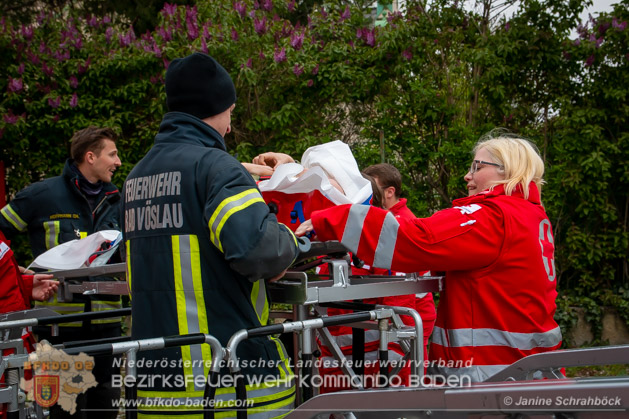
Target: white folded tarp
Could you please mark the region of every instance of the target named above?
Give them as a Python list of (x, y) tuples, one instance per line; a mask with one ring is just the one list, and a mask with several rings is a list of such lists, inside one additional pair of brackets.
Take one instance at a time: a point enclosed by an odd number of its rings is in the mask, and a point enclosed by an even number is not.
[[(259, 183), (260, 192), (275, 191), (287, 193), (307, 193), (318, 190), (335, 204), (353, 204), (364, 203), (372, 195), (371, 183), (363, 177), (349, 147), (343, 142), (337, 140), (331, 142), (311, 147), (304, 152), (301, 160), (301, 164), (293, 163), (278, 166), (270, 179)], [(345, 195), (329, 182), (329, 178), (333, 178), (343, 188)], [(309, 169), (304, 173), (297, 177), (304, 169)]]
[(52, 248), (38, 256), (31, 264), (29, 268), (55, 269), (60, 270), (75, 269), (92, 266), (101, 266), (105, 264), (116, 250), (122, 238), (122, 232), (115, 230), (102, 230), (79, 240), (74, 240), (66, 242)]

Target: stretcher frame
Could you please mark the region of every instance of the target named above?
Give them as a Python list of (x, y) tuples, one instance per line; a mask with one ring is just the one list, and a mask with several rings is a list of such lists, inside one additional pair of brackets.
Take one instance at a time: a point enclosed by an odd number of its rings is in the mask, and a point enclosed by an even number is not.
[[(321, 395), (315, 395), (307, 389), (301, 393), (297, 408), (285, 417), (290, 418), (328, 418), (331, 413), (347, 418), (360, 418), (481, 417), (488, 414), (494, 417), (565, 417), (584, 418), (629, 416), (629, 377), (567, 379), (554, 377), (557, 367), (596, 365), (629, 364), (629, 345), (557, 351), (529, 356), (518, 361), (485, 382), (466, 387), (432, 387), (359, 389)], [(411, 275), (405, 277), (349, 276), (346, 258), (333, 257), (325, 262), (331, 264), (331, 278), (317, 282), (302, 271), (289, 271), (283, 279), (268, 287), (272, 300), (293, 305), (293, 322), (236, 332), (226, 348), (218, 348), (215, 341), (211, 351), (221, 352), (226, 359), (235, 356), (235, 346), (244, 339), (263, 333), (299, 333), (299, 348), (302, 361), (314, 357), (313, 330), (321, 330), (320, 334), (325, 340), (325, 323), (311, 308), (326, 303), (389, 295), (400, 295), (441, 290), (444, 278), (434, 277), (424, 278)], [(377, 306), (372, 320), (351, 320), (351, 326), (381, 328), (381, 350), (386, 347), (386, 342), (394, 340), (408, 341), (409, 352), (419, 360), (423, 359), (414, 340), (421, 339), (421, 318), (414, 310), (397, 307)], [(127, 295), (128, 289), (125, 281), (82, 281), (76, 284), (66, 279), (90, 276), (124, 274), (125, 264), (116, 264), (103, 267), (61, 271), (65, 289), (62, 294), (78, 292), (117, 295)], [(540, 406), (524, 409), (506, 405), (507, 398), (525, 397), (532, 400), (567, 396), (579, 397), (617, 397), (621, 402), (612, 409), (601, 409), (586, 406), (580, 409), (558, 406)], [(67, 351), (105, 350), (103, 345), (113, 345), (106, 350), (125, 354), (132, 359), (138, 351), (156, 349), (166, 344), (210, 343), (211, 337), (199, 334), (146, 340), (90, 345)], [(25, 418), (26, 414), (19, 388), (12, 388), (9, 392), (0, 390), (0, 403), (9, 403), (13, 417)], [(28, 359), (26, 354), (17, 354), (3, 358), (0, 371), (18, 368)], [(44, 316), (43, 323), (27, 324), (22, 320), (0, 323), (0, 330), (50, 322), (54, 330), (54, 322)], [(416, 320), (415, 331), (404, 327), (399, 318), (400, 314), (413, 316)], [(533, 371), (544, 371), (547, 380), (531, 380)], [(121, 316), (113, 311), (109, 313), (87, 313), (69, 316), (103, 315)], [(384, 320), (391, 319), (393, 324), (384, 328)], [(134, 418), (133, 412), (127, 412), (128, 417)], [(66, 323), (69, 318), (66, 314), (62, 320)], [(135, 374), (132, 368), (126, 373)], [(44, 312), (31, 314), (42, 316)], [(339, 358), (344, 356), (337, 350)]]

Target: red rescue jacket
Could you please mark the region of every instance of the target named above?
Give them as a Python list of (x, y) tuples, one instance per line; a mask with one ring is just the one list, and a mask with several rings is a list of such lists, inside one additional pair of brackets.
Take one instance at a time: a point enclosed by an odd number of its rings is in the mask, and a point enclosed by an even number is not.
[(482, 381), (524, 356), (556, 349), (561, 345), (561, 331), (553, 318), (556, 307), (556, 276), (554, 262), (554, 241), (549, 220), (541, 204), (537, 186), (531, 183), (527, 200), (519, 188), (510, 196), (505, 195), (503, 186), (455, 201), (453, 208), (442, 210), (430, 217), (400, 223), (388, 211), (356, 205), (345, 205), (313, 213), (312, 222), (318, 238), (322, 240), (339, 240), (360, 258), (370, 264), (407, 272), (423, 269), (446, 272), (445, 290), (441, 296), (430, 354), (435, 373), (466, 375), (473, 381)]

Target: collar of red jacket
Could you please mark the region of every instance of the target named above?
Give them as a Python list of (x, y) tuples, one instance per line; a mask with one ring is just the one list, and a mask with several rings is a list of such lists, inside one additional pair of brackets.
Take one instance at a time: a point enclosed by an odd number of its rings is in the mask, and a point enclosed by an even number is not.
[[(491, 190), (485, 190), (475, 195), (453, 200), (453, 206), (461, 206), (491, 198), (505, 194), (504, 185), (500, 184)], [(528, 201), (537, 204), (541, 204), (539, 191), (535, 183), (531, 182), (529, 185), (529, 192)], [(518, 197), (524, 199), (524, 196), (521, 185), (518, 185), (513, 192), (511, 196)]]
[(407, 202), (407, 199), (403, 198), (400, 198), (398, 202), (390, 208), (388, 210), (395, 214), (396, 210), (397, 210), (405, 206)]

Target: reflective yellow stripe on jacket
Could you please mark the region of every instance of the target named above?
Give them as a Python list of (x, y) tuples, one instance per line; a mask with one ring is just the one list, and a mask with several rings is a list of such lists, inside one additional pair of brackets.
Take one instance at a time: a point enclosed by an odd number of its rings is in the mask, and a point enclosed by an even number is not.
[(6, 218), (8, 222), (12, 224), (17, 230), (21, 232), (25, 231), (27, 227), (27, 223), (23, 221), (21, 217), (14, 211), (9, 203), (0, 210), (0, 214)]
[(132, 299), (132, 284), (131, 261), (131, 252), (130, 250), (131, 244), (130, 240), (126, 240), (125, 245), (126, 243), (126, 277), (129, 293), (129, 298)]
[[(172, 245), (176, 300), (179, 334), (209, 333), (203, 290), (201, 274), (201, 264), (198, 240), (197, 236), (192, 235), (172, 236)], [(207, 376), (209, 369), (208, 365), (211, 360), (210, 346), (206, 344), (182, 346), (182, 356), (185, 376), (190, 377)], [(186, 386), (186, 391), (201, 391), (205, 388), (198, 385), (197, 380), (189, 380)], [(199, 365), (199, 360), (207, 361)]]
[(227, 198), (220, 203), (212, 215), (208, 223), (210, 231), (210, 238), (213, 244), (223, 253), (223, 248), (219, 238), (223, 227), (228, 220), (233, 214), (246, 208), (258, 202), (266, 204), (257, 189), (249, 189), (228, 198)]
[[(120, 300), (115, 301), (95, 300), (91, 300), (91, 312), (102, 312), (104, 311), (122, 309), (122, 304)], [(122, 321), (122, 317), (113, 317), (109, 318), (97, 319), (90, 320), (92, 324), (104, 324), (119, 323)]]
[[(84, 312), (85, 308), (85, 303), (62, 303), (57, 300), (57, 295), (54, 295), (54, 297), (47, 301), (42, 302), (38, 301), (35, 302), (35, 308), (47, 308), (53, 310), (58, 313), (62, 315), (71, 314), (80, 314)], [(64, 323), (59, 324), (60, 327), (81, 327), (82, 323), (81, 321), (76, 321), (78, 322)]]
[[(266, 284), (264, 280), (257, 280), (253, 285), (250, 298), (261, 326), (267, 325), (269, 317), (269, 304), (266, 295)], [(275, 344), (282, 361), (279, 365), (280, 377), (283, 379), (294, 376), (290, 366), (289, 358), (282, 343), (277, 339), (273, 337), (269, 337)]]
[[(295, 394), (295, 388), (291, 380), (281, 380), (249, 385), (246, 385), (247, 395), (247, 404), (241, 407), (247, 407), (247, 417), (253, 419), (281, 418), (294, 408)], [(186, 392), (155, 392), (138, 390), (138, 417), (145, 418), (158, 418), (162, 419), (177, 412), (177, 417), (202, 418), (203, 401), (204, 391)], [(236, 400), (236, 392), (234, 387), (216, 389), (214, 401), (216, 409), (227, 409), (231, 407), (241, 408)], [(215, 418), (231, 418), (237, 415), (237, 410), (215, 410)]]
[(43, 223), (45, 232), (45, 241), (46, 249), (50, 249), (58, 245), (59, 243), (60, 224), (59, 221), (49, 221)]

